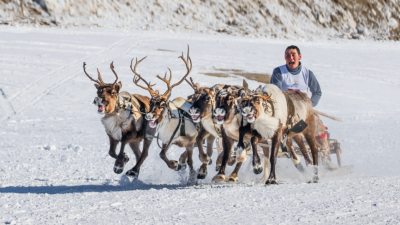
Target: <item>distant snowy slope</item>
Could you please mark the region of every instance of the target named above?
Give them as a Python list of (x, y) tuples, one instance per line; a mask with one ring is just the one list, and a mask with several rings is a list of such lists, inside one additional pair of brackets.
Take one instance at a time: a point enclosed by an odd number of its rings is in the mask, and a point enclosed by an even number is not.
[[(361, 0), (357, 1), (349, 0), (292, 0), (288, 1), (268, 0), (245, 0), (241, 1), (227, 0), (218, 1), (214, 0), (139, 0), (135, 1), (123, 0), (42, 0), (38, 1), (26, 0), (0, 0), (0, 23), (13, 25), (18, 24), (38, 24), (56, 26), (89, 26), (122, 27), (151, 30), (176, 30), (183, 31), (220, 32), (232, 35), (247, 35), (254, 37), (305, 38), (336, 37), (359, 39), (371, 38), (387, 40), (389, 39), (400, 40), (400, 0)], [(46, 3), (47, 7), (42, 3)]]

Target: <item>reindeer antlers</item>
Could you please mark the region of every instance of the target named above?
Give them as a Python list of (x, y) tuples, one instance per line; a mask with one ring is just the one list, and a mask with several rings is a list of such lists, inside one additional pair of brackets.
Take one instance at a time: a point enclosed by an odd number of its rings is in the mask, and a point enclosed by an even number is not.
[[(172, 89), (177, 86), (181, 84), (186, 78), (188, 76), (192, 69), (192, 63), (191, 59), (189, 55), (189, 44), (188, 46), (187, 59), (184, 58), (183, 52), (182, 51), (182, 56), (177, 57), (180, 58), (184, 61), (187, 69), (187, 72), (185, 76), (178, 82), (171, 86), (170, 87), (170, 82), (172, 78), (172, 73), (170, 69), (168, 68), (170, 72), (170, 76), (168, 80), (166, 78), (167, 72), (164, 77), (165, 78), (161, 78), (161, 77), (157, 75), (157, 79), (158, 78), (165, 82), (167, 85), (168, 90), (160, 97), (167, 98), (170, 94)], [(190, 66), (189, 64), (190, 61)]]
[(194, 83), (193, 79), (192, 78), (191, 76), (190, 79), (190, 83), (186, 78), (185, 81), (196, 91), (198, 91), (199, 87), (199, 84), (198, 83)]
[[(143, 58), (140, 60), (138, 62), (136, 57), (136, 62), (134, 68), (132, 68), (133, 60), (132, 58), (131, 62), (131, 66), (130, 66), (132, 71), (135, 75), (133, 79), (134, 84), (139, 87), (141, 87), (141, 88), (149, 91), (151, 95), (152, 96), (157, 95), (161, 97), (161, 95), (157, 94), (159, 93), (155, 91), (151, 88), (157, 84), (150, 85), (152, 84), (146, 81), (146, 80), (141, 77), (141, 75), (136, 72), (136, 68), (138, 64), (144, 60), (147, 56)], [(140, 85), (137, 83), (141, 80), (148, 86), (147, 88)]]
[(110, 67), (116, 77), (116, 79), (113, 84), (113, 85), (117, 82), (118, 78), (118, 76), (114, 70), (113, 61), (112, 62), (110, 65)]
[[(85, 67), (86, 65), (85, 61), (83, 64), (83, 69), (86, 75), (93, 81), (100, 85), (107, 85), (102, 79), (101, 75), (98, 68), (97, 67), (98, 76), (98, 80), (94, 80), (87, 72)], [(111, 70), (112, 70), (116, 77), (116, 79), (112, 85), (115, 85), (116, 81), (117, 83), (118, 77), (118, 76), (114, 70), (113, 61), (110, 65)]]
[[(147, 56), (138, 61), (136, 57), (136, 63), (134, 67), (135, 68), (132, 68), (133, 60), (133, 58), (131, 62), (131, 69), (135, 76), (133, 80), (133, 81), (137, 86), (149, 91), (151, 95), (152, 96), (156, 95), (162, 98), (167, 99), (169, 98), (171, 90), (176, 86), (177, 86), (183, 82), (189, 74), (191, 72), (192, 66), (192, 62), (189, 55), (189, 45), (188, 48), (187, 59), (185, 59), (182, 51), (182, 56), (178, 57), (181, 58), (184, 62), (186, 66), (187, 70), (187, 71), (186, 75), (178, 82), (170, 86), (171, 78), (172, 80), (172, 72), (168, 67), (168, 69), (170, 73), (169, 79), (167, 79), (167, 71), (165, 74), (164, 78), (162, 78), (158, 75), (157, 74), (157, 78), (161, 80), (167, 84), (167, 91), (162, 95), (152, 89), (152, 86), (156, 85), (151, 85), (151, 84), (141, 77), (141, 75), (136, 72), (136, 68), (139, 63), (144, 60)], [(148, 86), (147, 88), (140, 85), (137, 83), (141, 80)], [(190, 61), (190, 66), (189, 64)]]
[(100, 73), (98, 69), (97, 68), (98, 74), (98, 80), (94, 80), (86, 71), (86, 67), (85, 69), (86, 64), (84, 61), (83, 65), (83, 69), (85, 73), (89, 78), (91, 80), (100, 85), (105, 85), (105, 84), (102, 79)]

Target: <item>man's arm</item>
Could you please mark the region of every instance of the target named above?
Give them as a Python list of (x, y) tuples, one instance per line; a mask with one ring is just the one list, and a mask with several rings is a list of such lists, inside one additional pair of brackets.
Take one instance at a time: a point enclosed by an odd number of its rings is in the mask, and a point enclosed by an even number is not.
[(281, 89), (282, 89), (282, 76), (281, 71), (278, 66), (277, 68), (274, 69), (270, 81), (271, 84), (275, 84), (277, 86)]
[(311, 100), (312, 102), (313, 107), (317, 106), (318, 103), (322, 95), (322, 92), (319, 83), (314, 74), (312, 71), (309, 71), (309, 79), (308, 86), (312, 94)]

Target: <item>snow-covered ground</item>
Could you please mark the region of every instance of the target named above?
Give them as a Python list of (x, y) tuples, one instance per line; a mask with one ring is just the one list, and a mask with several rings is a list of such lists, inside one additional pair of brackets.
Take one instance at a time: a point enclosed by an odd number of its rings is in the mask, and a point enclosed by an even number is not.
[[(400, 44), (392, 42), (350, 41), (341, 40), (310, 42), (246, 38), (214, 35), (148, 31), (125, 31), (121, 29), (39, 29), (19, 27), (0, 27), (0, 222), (7, 224), (108, 224), (112, 223), (133, 224), (191, 224), (301, 224), (305, 223), (370, 224), (400, 224), (400, 189), (399, 138), (395, 135), (400, 125), (399, 113), (400, 75), (398, 67)], [(258, 183), (260, 176), (254, 175), (246, 162), (239, 175), (239, 185), (211, 184), (211, 179), (216, 173), (213, 164), (208, 167), (209, 175), (196, 186), (185, 186), (188, 171), (178, 172), (170, 170), (158, 156), (159, 148), (153, 143), (150, 153), (141, 170), (139, 180), (132, 182), (124, 176), (113, 173), (114, 160), (108, 156), (108, 141), (95, 106), (91, 104), (97, 92), (93, 84), (83, 73), (82, 64), (86, 61), (88, 73), (95, 77), (97, 66), (106, 82), (115, 81), (109, 65), (113, 61), (124, 90), (134, 93), (149, 94), (132, 83), (133, 75), (129, 67), (131, 58), (149, 56), (138, 67), (137, 71), (156, 84), (162, 93), (166, 87), (155, 78), (157, 74), (163, 74), (169, 66), (173, 72), (173, 82), (185, 74), (185, 68), (179, 56), (189, 43), (193, 66), (192, 77), (203, 86), (210, 86), (216, 83), (242, 84), (242, 77), (218, 78), (201, 74), (219, 69), (239, 69), (250, 72), (271, 73), (274, 68), (284, 63), (283, 52), (287, 45), (296, 44), (301, 48), (304, 64), (316, 74), (323, 90), (323, 96), (316, 109), (343, 119), (343, 123), (322, 118), (331, 133), (331, 137), (340, 140), (343, 151), (343, 164), (355, 166), (354, 174), (342, 176), (322, 176), (319, 184), (307, 184), (287, 158), (278, 160), (278, 175), (281, 185), (267, 186)], [(193, 90), (184, 83), (173, 91), (173, 97), (190, 95)], [(169, 151), (169, 158), (177, 159), (183, 150), (173, 146)], [(131, 159), (125, 170), (134, 166), (134, 156), (128, 147), (126, 151)], [(250, 87), (254, 88), (260, 84), (248, 80)], [(200, 165), (195, 149), (195, 167)]]

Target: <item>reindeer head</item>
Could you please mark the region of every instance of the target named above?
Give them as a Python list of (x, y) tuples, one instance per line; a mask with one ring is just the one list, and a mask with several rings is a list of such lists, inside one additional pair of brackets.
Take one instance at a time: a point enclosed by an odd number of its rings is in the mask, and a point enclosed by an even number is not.
[(236, 90), (231, 89), (234, 87), (228, 87), (227, 89), (223, 89), (218, 92), (215, 101), (216, 101), (216, 105), (213, 114), (217, 119), (217, 124), (223, 124), (224, 122), (229, 120), (234, 116), (237, 104), (237, 99), (240, 95), (240, 89)]
[(241, 101), (242, 115), (247, 118), (247, 122), (252, 123), (258, 118), (260, 117), (260, 115), (268, 110), (268, 106), (267, 102), (272, 102), (271, 96), (266, 95), (268, 96), (263, 95), (261, 85), (255, 91), (247, 94), (247, 96), (242, 98)]
[[(133, 69), (132, 66), (133, 58), (131, 64), (131, 69), (135, 76), (133, 81), (137, 86), (149, 91), (151, 96), (150, 107), (149, 111), (145, 117), (149, 122), (149, 126), (153, 128), (162, 122), (163, 116), (167, 107), (168, 102), (169, 104), (169, 99), (171, 95), (171, 90), (183, 82), (189, 74), (192, 68), (192, 64), (191, 60), (189, 56), (189, 46), (188, 48), (187, 59), (184, 58), (183, 53), (180, 57), (184, 62), (187, 68), (187, 72), (185, 76), (178, 82), (170, 86), (170, 84), (172, 77), (172, 71), (168, 68), (170, 75), (169, 79), (167, 81), (167, 74), (166, 72), (164, 78), (162, 78), (157, 74), (157, 78), (161, 80), (167, 84), (167, 91), (161, 96), (158, 91), (155, 91), (151, 88), (156, 84), (152, 85), (142, 78), (141, 75), (136, 72), (136, 68), (139, 63), (147, 57), (141, 59), (138, 63), (137, 58)], [(140, 85), (138, 83), (141, 79), (147, 86), (147, 88)], [(188, 62), (188, 61), (190, 62), (190, 67)]]
[(106, 113), (110, 113), (114, 112), (118, 95), (119, 92), (122, 86), (121, 82), (116, 83), (118, 79), (118, 76), (114, 70), (113, 61), (110, 65), (110, 67), (116, 77), (116, 80), (111, 84), (107, 84), (103, 81), (100, 73), (98, 69), (97, 68), (98, 76), (98, 80), (94, 80), (86, 71), (86, 64), (84, 61), (83, 66), (83, 68), (85, 73), (91, 80), (95, 82), (95, 84), (94, 84), (97, 89), (97, 96), (94, 101), (93, 103), (98, 106), (98, 112), (102, 114)]
[(213, 107), (214, 107), (215, 101), (215, 94), (217, 90), (215, 87), (211, 88), (200, 88), (198, 83), (194, 85), (192, 78), (190, 78), (192, 83), (192, 84), (189, 83), (195, 91), (196, 92), (192, 95), (188, 97), (188, 98), (192, 105), (190, 109), (189, 110), (189, 114), (191, 115), (193, 122), (197, 123), (200, 122), (201, 118), (204, 118), (208, 116), (208, 115), (211, 116)]

